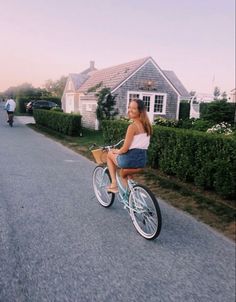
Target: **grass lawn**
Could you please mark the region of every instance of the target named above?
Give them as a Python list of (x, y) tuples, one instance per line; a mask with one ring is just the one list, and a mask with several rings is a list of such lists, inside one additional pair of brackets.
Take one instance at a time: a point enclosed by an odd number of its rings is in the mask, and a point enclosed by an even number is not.
[[(236, 240), (235, 233), (235, 217), (236, 211), (235, 202), (223, 199), (214, 193), (201, 190), (194, 185), (181, 182), (177, 178), (168, 176), (157, 170), (148, 168), (141, 174), (136, 176), (136, 180), (140, 183), (147, 185), (157, 197), (160, 197), (173, 206), (189, 213), (196, 218), (212, 227), (222, 233), (229, 238), (235, 241)], [(30, 127), (44, 134), (70, 148), (88, 158), (93, 160), (89, 147), (95, 143), (99, 146), (104, 144), (103, 136), (101, 131), (95, 131), (84, 129), (82, 137), (69, 137), (43, 127), (31, 124)]]

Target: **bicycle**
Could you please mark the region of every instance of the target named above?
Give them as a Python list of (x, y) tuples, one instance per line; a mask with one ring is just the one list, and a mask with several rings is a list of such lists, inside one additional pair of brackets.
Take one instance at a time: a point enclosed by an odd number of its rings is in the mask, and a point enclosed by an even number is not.
[(10, 127), (14, 126), (13, 125), (13, 120), (14, 122), (13, 117), (14, 116), (13, 112), (9, 112), (8, 115), (8, 122)]
[[(154, 195), (146, 186), (136, 183), (133, 179), (133, 174), (139, 173), (144, 169), (138, 168), (134, 169), (120, 169), (121, 177), (117, 171), (116, 177), (118, 188), (118, 201), (122, 203), (124, 208), (128, 211), (134, 226), (138, 233), (146, 239), (152, 240), (158, 237), (160, 233), (162, 224), (162, 218), (160, 208), (157, 200)], [(94, 168), (93, 175), (93, 187), (95, 195), (98, 201), (103, 207), (107, 208), (111, 206), (115, 199), (115, 193), (107, 192), (107, 189), (111, 182), (111, 179), (108, 168), (106, 165), (106, 158), (108, 151), (116, 147), (124, 141), (122, 140), (114, 145), (108, 146), (104, 146), (92, 151), (95, 160), (99, 165)], [(122, 178), (127, 178), (127, 186), (126, 188), (122, 182)], [(91, 150), (95, 145), (89, 149)]]

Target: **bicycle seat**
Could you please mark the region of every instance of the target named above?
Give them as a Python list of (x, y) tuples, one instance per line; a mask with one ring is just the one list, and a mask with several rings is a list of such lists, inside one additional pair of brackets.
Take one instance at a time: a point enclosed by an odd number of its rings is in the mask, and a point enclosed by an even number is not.
[(120, 170), (120, 174), (122, 178), (125, 178), (131, 176), (131, 175), (139, 173), (143, 171), (145, 169), (141, 168), (126, 168), (128, 169), (123, 168)]

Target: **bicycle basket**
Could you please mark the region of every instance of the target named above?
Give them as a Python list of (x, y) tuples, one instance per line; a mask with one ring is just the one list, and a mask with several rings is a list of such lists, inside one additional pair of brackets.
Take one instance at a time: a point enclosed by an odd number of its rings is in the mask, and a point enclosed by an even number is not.
[(97, 164), (103, 164), (107, 162), (107, 150), (99, 149), (95, 149), (97, 150), (92, 150), (92, 153)]

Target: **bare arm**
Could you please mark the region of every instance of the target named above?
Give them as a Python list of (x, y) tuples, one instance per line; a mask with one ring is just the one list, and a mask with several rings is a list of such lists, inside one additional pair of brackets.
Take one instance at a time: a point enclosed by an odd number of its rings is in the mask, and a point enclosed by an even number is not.
[(134, 136), (136, 133), (136, 126), (135, 128), (134, 124), (130, 124), (128, 128), (126, 134), (123, 146), (118, 150), (115, 150), (115, 153), (120, 154), (126, 153), (128, 151), (131, 144)]

